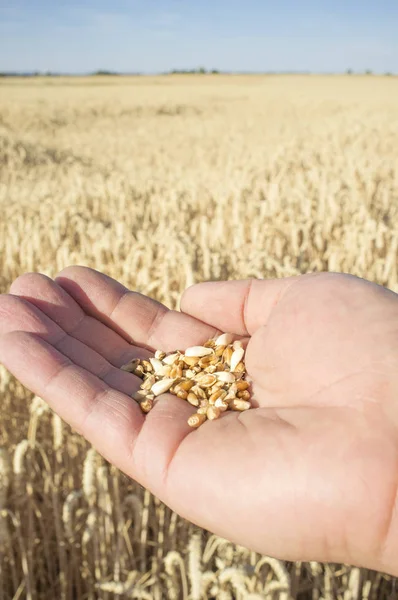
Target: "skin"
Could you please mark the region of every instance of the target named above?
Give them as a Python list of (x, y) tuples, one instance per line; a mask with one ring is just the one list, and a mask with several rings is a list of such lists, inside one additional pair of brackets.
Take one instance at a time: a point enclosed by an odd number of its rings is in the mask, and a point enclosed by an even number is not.
[[(92, 443), (105, 458), (152, 492), (183, 517), (234, 542), (260, 552), (288, 560), (342, 562), (398, 575), (398, 296), (389, 290), (352, 276), (337, 274), (315, 274), (276, 280), (254, 280), (201, 283), (186, 290), (181, 301), (181, 312), (171, 311), (151, 299), (130, 290), (105, 275), (85, 267), (70, 266), (53, 280), (41, 274), (24, 274), (11, 285), (10, 294), (0, 295), (0, 361), (28, 388), (47, 401), (60, 416)], [(139, 386), (139, 379), (118, 369), (131, 358), (149, 356), (156, 347), (169, 351), (199, 344), (221, 331), (231, 331), (247, 342), (246, 363), (256, 408), (243, 413), (229, 412), (193, 431), (185, 422), (194, 408), (169, 394), (163, 394), (146, 419), (130, 396)]]

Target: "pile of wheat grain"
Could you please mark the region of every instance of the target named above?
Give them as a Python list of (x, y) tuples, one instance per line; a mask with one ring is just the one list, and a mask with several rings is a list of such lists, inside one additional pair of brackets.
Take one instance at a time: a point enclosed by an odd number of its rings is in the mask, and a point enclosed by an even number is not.
[[(2, 79), (0, 89), (0, 291), (7, 291), (11, 282), (24, 271), (39, 271), (52, 276), (68, 264), (84, 264), (98, 269), (172, 307), (177, 307), (182, 290), (193, 282), (214, 279), (283, 276), (319, 270), (339, 270), (362, 276), (398, 291), (398, 167), (395, 154), (398, 146), (398, 79), (393, 77), (189, 77), (82, 79)], [(228, 543), (183, 521), (150, 494), (106, 464), (38, 400), (1, 367), (0, 372), (1, 427), (0, 526), (0, 599), (59, 599), (167, 598), (273, 598), (326, 599), (386, 598), (392, 589), (391, 577), (342, 566), (321, 566), (315, 563), (285, 565)]]

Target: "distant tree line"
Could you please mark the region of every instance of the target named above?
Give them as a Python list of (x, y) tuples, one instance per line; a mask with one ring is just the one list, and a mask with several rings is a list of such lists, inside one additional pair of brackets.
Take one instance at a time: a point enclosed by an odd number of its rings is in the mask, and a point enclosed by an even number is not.
[[(67, 76), (77, 76), (76, 74), (70, 73), (60, 73), (49, 71), (43, 72), (39, 71), (25, 72), (12, 71), (8, 72), (0, 72), (0, 77), (55, 77), (64, 75)], [(190, 69), (173, 69), (163, 73), (163, 75), (178, 74), (197, 74), (201, 75), (208, 74), (215, 74), (228, 73), (215, 69), (208, 70), (202, 66), (198, 68)], [(87, 75), (94, 76), (114, 76), (131, 75), (138, 76), (143, 74), (138, 72), (125, 73), (103, 69), (99, 69)], [(312, 73), (308, 71), (264, 71), (263, 73), (257, 72), (253, 74), (262, 75), (277, 75), (298, 74), (303, 75)], [(348, 75), (366, 75), (370, 76), (374, 74), (371, 69), (367, 69), (364, 71), (355, 71), (349, 67), (345, 72)], [(383, 74), (386, 76), (395, 76), (393, 72), (388, 71)], [(246, 72), (237, 72), (236, 74), (252, 74), (249, 70)], [(231, 70), (228, 74), (234, 74)]]
[(119, 75), (120, 73), (113, 71), (103, 69), (99, 69), (91, 74), (91, 75), (96, 76), (110, 76)]
[(198, 67), (200, 68), (192, 69), (174, 69), (168, 72), (170, 74), (219, 74), (220, 72), (219, 70), (215, 69), (207, 70), (203, 67)]

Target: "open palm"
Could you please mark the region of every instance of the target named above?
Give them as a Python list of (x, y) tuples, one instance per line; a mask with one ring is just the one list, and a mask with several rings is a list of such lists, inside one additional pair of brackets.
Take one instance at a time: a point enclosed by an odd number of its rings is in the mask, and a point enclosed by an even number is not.
[[(267, 281), (258, 280), (205, 283), (188, 289), (182, 298), (181, 312), (170, 311), (157, 302), (131, 291), (101, 273), (82, 267), (68, 267), (54, 281), (40, 274), (27, 274), (14, 281), (10, 294), (0, 296), (0, 360), (23, 384), (49, 402), (54, 410), (92, 443), (104, 457), (146, 487), (178, 513), (201, 526), (249, 548), (286, 559), (346, 562), (398, 573), (398, 545), (397, 485), (398, 473), (398, 301), (395, 294), (363, 280), (344, 275), (322, 274)], [(149, 356), (157, 348), (170, 351), (201, 343), (219, 331), (230, 331), (247, 339), (246, 366), (252, 382), (256, 409), (241, 413), (228, 413), (192, 432), (185, 421), (194, 408), (170, 394), (164, 394), (145, 418), (131, 396), (142, 382), (119, 368), (133, 357)]]

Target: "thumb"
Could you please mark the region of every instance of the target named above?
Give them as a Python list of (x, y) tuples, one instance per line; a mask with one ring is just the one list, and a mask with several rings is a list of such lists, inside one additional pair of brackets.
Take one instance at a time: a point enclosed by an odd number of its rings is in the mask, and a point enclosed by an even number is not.
[(238, 335), (253, 335), (258, 328), (266, 324), (272, 311), (290, 286), (298, 280), (300, 276), (296, 276), (278, 279), (253, 279), (230, 281), (207, 282), (196, 284), (188, 288), (183, 294), (180, 305), (181, 311), (217, 328), (221, 331), (234, 333)]

